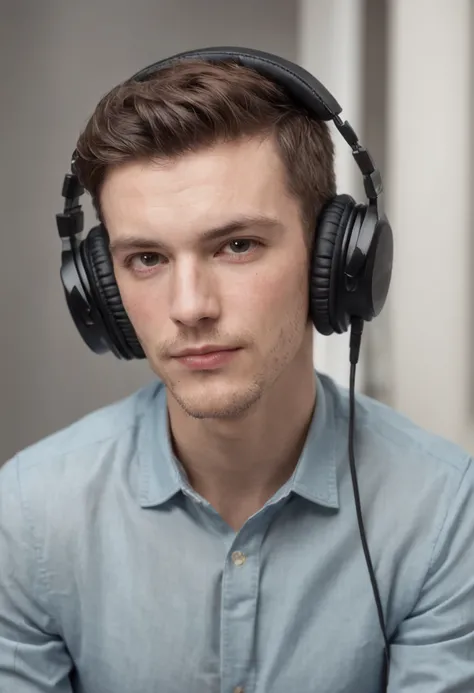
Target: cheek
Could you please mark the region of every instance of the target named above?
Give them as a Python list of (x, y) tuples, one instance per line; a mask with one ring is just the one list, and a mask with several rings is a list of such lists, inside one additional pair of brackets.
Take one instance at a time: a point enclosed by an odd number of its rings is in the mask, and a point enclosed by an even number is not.
[(293, 323), (308, 312), (308, 288), (307, 265), (305, 261), (289, 262), (286, 258), (284, 263), (280, 263), (270, 270), (262, 269), (234, 284), (229, 302), (235, 305), (235, 312), (247, 316), (251, 324), (267, 329), (290, 319)]
[(129, 318), (139, 336), (146, 336), (160, 321), (165, 314), (165, 302), (161, 291), (151, 282), (128, 282), (117, 277), (117, 283), (118, 283), (123, 304)]

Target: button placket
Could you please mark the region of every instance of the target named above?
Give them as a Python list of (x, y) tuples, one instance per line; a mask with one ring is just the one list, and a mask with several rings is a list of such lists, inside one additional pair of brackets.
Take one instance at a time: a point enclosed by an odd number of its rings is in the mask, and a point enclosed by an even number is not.
[(234, 544), (229, 551), (224, 569), (222, 585), (221, 655), (221, 690), (227, 693), (249, 693), (254, 690), (255, 667), (254, 660), (254, 641), (258, 599), (260, 567), (260, 554), (261, 544), (268, 525), (268, 513), (262, 513), (237, 534)]

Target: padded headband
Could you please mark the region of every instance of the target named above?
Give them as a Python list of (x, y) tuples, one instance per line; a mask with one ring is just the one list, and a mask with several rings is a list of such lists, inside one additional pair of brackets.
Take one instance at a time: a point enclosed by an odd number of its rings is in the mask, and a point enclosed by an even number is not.
[(158, 71), (180, 61), (194, 59), (200, 59), (210, 62), (232, 61), (247, 67), (255, 69), (260, 73), (283, 86), (294, 101), (311, 111), (318, 119), (326, 121), (333, 120), (343, 109), (323, 84), (307, 71), (299, 66), (279, 57), (277, 63), (273, 55), (264, 52), (247, 48), (243, 49), (235, 47), (213, 47), (180, 53), (153, 64), (141, 70), (132, 77), (130, 81), (144, 81)]

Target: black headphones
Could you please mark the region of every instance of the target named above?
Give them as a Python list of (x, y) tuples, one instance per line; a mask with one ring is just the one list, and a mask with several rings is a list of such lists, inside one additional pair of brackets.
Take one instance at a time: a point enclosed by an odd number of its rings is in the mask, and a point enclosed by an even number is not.
[[(282, 86), (295, 103), (299, 104), (318, 120), (332, 121), (352, 150), (353, 157), (363, 177), (368, 204), (357, 204), (350, 195), (338, 195), (326, 205), (319, 216), (314, 241), (310, 274), (310, 313), (316, 330), (323, 335), (346, 332), (354, 318), (369, 322), (380, 313), (386, 300), (391, 279), (393, 256), (393, 237), (391, 228), (381, 208), (382, 183), (380, 174), (367, 150), (360, 143), (351, 125), (339, 117), (341, 106), (323, 85), (303, 68), (277, 56), (251, 49), (228, 47), (216, 47), (181, 53), (146, 67), (130, 79), (140, 81), (177, 61), (197, 58), (212, 62), (233, 61), (252, 68)], [(80, 235), (84, 229), (83, 212), (79, 201), (84, 191), (74, 171), (74, 152), (70, 172), (65, 175), (62, 192), (65, 202), (63, 212), (56, 215), (57, 226), (62, 243), (61, 277), (70, 313), (84, 341), (96, 354), (110, 351), (122, 359), (144, 359), (145, 355), (124, 308), (115, 279), (106, 230), (100, 225), (95, 227), (81, 240)]]

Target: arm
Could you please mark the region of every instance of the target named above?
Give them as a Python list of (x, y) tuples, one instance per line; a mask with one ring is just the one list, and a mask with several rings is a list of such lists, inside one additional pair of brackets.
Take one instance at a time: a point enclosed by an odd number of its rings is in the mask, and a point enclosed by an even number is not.
[(389, 688), (389, 693), (473, 693), (474, 689), (474, 468), (471, 460), (454, 497), (433, 548), (432, 559), (415, 607), (409, 617), (402, 623), (395, 636), (391, 650), (392, 661)]
[(35, 562), (35, 547), (30, 532), (30, 528), (22, 501), (18, 477), (17, 461), (13, 459), (0, 470), (0, 691), (20, 693), (72, 693), (69, 677), (72, 665), (64, 644), (60, 638), (46, 604), (47, 585), (43, 584), (44, 572)]

